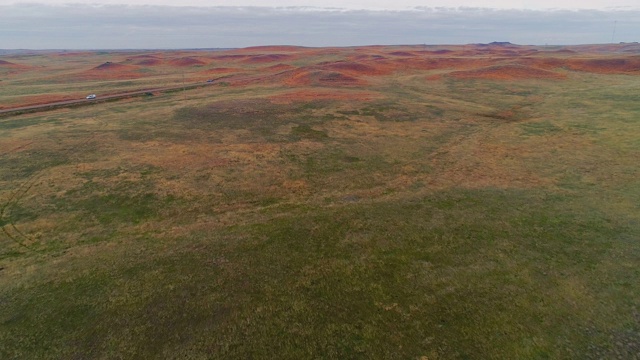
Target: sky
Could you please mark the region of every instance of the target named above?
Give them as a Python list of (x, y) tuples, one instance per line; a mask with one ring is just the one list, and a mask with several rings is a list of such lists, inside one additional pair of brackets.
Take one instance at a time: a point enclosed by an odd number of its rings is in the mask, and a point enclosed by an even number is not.
[(267, 45), (340, 46), (407, 44), (459, 44), (507, 41), (518, 44), (551, 45), (622, 42), (640, 41), (640, 0), (420, 0), (353, 0), (349, 1), (327, 0), (183, 0), (179, 2), (168, 0), (33, 0), (25, 2), (18, 0), (0, 0), (0, 49), (166, 49), (189, 48), (225, 48)]

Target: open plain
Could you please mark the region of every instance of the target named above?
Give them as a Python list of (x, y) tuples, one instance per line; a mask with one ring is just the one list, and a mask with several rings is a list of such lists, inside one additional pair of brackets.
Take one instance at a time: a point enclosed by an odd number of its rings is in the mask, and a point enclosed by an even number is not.
[[(174, 90), (111, 101), (86, 101), (82, 106), (0, 116), (0, 359), (218, 358), (267, 359), (567, 359), (640, 359), (640, 45), (630, 44), (542, 47), (495, 44), (456, 46), (382, 46), (343, 48), (261, 47), (221, 51), (118, 51), (19, 53), (0, 56), (0, 110), (81, 98), (165, 88)], [(186, 87), (211, 80), (206, 87)]]

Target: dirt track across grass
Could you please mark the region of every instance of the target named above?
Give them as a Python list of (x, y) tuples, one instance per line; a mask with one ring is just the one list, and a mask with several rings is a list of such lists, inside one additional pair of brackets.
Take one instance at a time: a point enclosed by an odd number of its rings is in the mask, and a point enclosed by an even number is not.
[(117, 94), (105, 95), (100, 95), (93, 99), (84, 99), (61, 101), (44, 104), (25, 106), (0, 110), (0, 117), (17, 113), (45, 111), (63, 107), (72, 106), (88, 105), (88, 104), (110, 100), (123, 99), (143, 95), (149, 93), (157, 93), (183, 89), (186, 90), (216, 84), (207, 82), (205, 83), (192, 83), (187, 85), (181, 86), (166, 87), (162, 88), (147, 89), (136, 91)]

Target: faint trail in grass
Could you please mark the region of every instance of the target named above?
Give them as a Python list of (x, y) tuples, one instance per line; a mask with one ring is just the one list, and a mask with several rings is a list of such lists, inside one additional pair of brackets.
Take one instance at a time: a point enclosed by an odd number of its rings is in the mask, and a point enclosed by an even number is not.
[[(35, 172), (19, 185), (15, 191), (9, 195), (8, 199), (0, 208), (0, 227), (5, 235), (12, 241), (22, 247), (31, 251), (36, 251), (25, 244), (25, 241), (32, 241), (33, 237), (20, 230), (10, 218), (5, 222), (4, 220), (8, 210), (19, 204), (22, 199), (26, 196), (35, 184), (42, 176), (46, 168)], [(70, 156), (78, 153), (81, 148), (85, 146), (96, 137), (98, 129), (89, 136), (77, 144), (61, 152), (64, 156)], [(33, 143), (30, 143), (1, 154), (6, 155), (21, 148)], [(13, 235), (6, 229), (8, 224), (19, 236)], [(106, 121), (102, 121), (99, 129), (106, 127)], [(95, 118), (89, 118), (95, 120)]]
[(23, 247), (28, 250), (30, 251), (34, 251), (26, 245), (21, 241), (9, 233), (5, 227), (3, 226), (1, 226), (2, 232), (11, 240), (17, 244), (21, 247)]
[(0, 157), (3, 156), (7, 155), (14, 152), (24, 148), (34, 143), (33, 141), (28, 143), (17, 147), (13, 149), (12, 149), (0, 154)]
[(4, 203), (0, 209), (0, 222), (3, 222), (1, 227), (3, 231), (10, 239), (23, 247), (29, 249), (29, 247), (24, 244), (24, 242), (19, 240), (16, 236), (12, 236), (6, 229), (6, 225), (11, 225), (14, 230), (26, 240), (31, 240), (31, 238), (25, 235), (22, 231), (18, 230), (14, 223), (9, 218), (6, 224), (5, 224), (3, 220), (8, 209), (17, 204), (28, 192), (34, 184), (37, 179), (41, 176), (42, 172), (41, 171), (32, 175), (17, 188), (10, 196), (8, 200)]

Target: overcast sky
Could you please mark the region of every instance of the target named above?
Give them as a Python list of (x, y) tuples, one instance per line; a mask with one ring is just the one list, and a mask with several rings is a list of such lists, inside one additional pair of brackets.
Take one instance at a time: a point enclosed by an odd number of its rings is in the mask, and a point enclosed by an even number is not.
[(311, 0), (296, 1), (288, 0), (183, 0), (178, 7), (175, 0), (129, 0), (125, 6), (122, 0), (35, 0), (39, 3), (10, 0), (0, 0), (0, 49), (101, 49), (144, 48), (221, 48), (284, 44), (310, 46), (342, 46), (384, 44), (459, 44), (504, 41), (521, 44), (574, 44), (640, 41), (640, 0), (585, 0), (577, 1), (555, 0), (398, 0), (392, 1), (370, 0), (363, 1)]
[(307, 6), (324, 8), (328, 7), (352, 9), (389, 9), (393, 10), (406, 9), (417, 7), (471, 7), (513, 9), (587, 9), (640, 8), (640, 2), (636, 0), (391, 0), (260, 0), (136, 0), (44, 0), (36, 1), (0, 0), (0, 5), (6, 5), (22, 3), (61, 4), (117, 4), (140, 5), (189, 6), (200, 6), (204, 7), (227, 6), (294, 7)]

